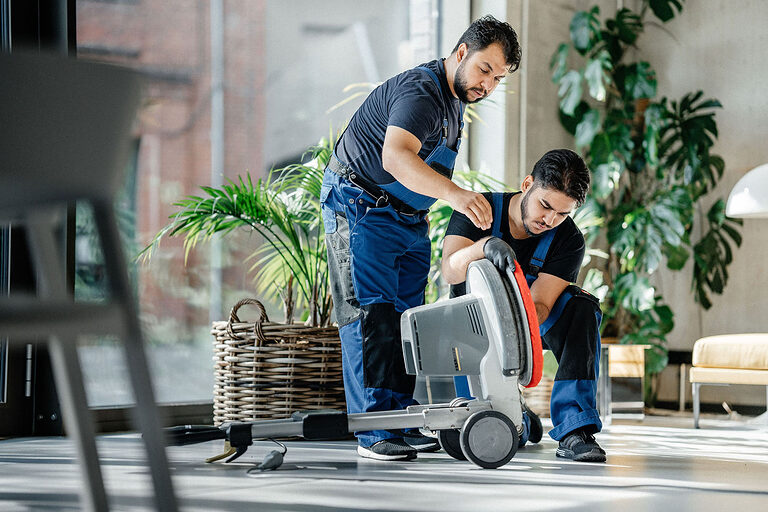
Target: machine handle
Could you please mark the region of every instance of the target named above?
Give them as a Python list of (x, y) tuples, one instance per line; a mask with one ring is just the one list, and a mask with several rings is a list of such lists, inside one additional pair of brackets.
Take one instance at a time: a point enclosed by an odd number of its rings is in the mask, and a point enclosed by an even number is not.
[(183, 425), (181, 426), (169, 427), (164, 429), (166, 436), (167, 444), (171, 446), (178, 446), (201, 443), (212, 440), (221, 439), (226, 439), (227, 435), (225, 431), (217, 427), (206, 425)]

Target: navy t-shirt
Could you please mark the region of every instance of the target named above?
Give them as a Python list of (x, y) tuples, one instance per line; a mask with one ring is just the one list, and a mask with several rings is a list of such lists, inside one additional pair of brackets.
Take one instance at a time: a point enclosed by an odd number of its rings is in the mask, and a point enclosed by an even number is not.
[(403, 128), (418, 138), (422, 144), (419, 156), (424, 160), (442, 140), (443, 119), (448, 118), (448, 146), (454, 149), (459, 135), (460, 117), (460, 101), (451, 94), (446, 78), (442, 60), (436, 60), (420, 65), (430, 69), (437, 75), (441, 83), (441, 91), (426, 71), (415, 68), (396, 75), (374, 89), (355, 113), (336, 147), (336, 153), (341, 161), (348, 164), (363, 176), (376, 183), (385, 184), (396, 181), (382, 166), (382, 150), (387, 127), (391, 125)]
[[(582, 234), (571, 217), (567, 217), (558, 227), (552, 241), (544, 263), (539, 272), (553, 275), (570, 282), (576, 282), (585, 252), (585, 242)], [(501, 217), (501, 238), (511, 246), (525, 275), (529, 273), (530, 261), (541, 237), (531, 237), (524, 239), (514, 239), (510, 233), (508, 212), (511, 197), (520, 192), (503, 193), (503, 213)], [(445, 235), (458, 235), (474, 241), (492, 235), (492, 230), (483, 230), (478, 228), (463, 214), (459, 212), (453, 212)], [(466, 293), (465, 282), (451, 286), (451, 297), (460, 296)], [(482, 193), (493, 207), (492, 193)]]

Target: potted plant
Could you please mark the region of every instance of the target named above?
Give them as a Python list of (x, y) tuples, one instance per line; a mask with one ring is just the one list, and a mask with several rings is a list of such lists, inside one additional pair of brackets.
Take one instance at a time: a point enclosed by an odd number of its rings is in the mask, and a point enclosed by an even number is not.
[[(695, 300), (705, 309), (711, 308), (710, 293), (721, 293), (726, 284), (734, 246), (741, 245), (740, 221), (725, 217), (723, 198), (718, 198), (704, 216), (701, 201), (710, 195), (725, 169), (723, 159), (711, 151), (718, 134), (714, 111), (722, 105), (715, 99), (706, 99), (702, 91), (685, 94), (680, 100), (657, 99), (657, 76), (648, 62), (631, 60), (627, 50), (636, 46), (650, 14), (665, 23), (682, 10), (681, 0), (643, 0), (638, 13), (623, 7), (612, 17), (601, 18), (598, 6), (574, 14), (570, 24), (570, 41), (561, 44), (551, 58), (552, 79), (558, 86), (560, 122), (573, 136), (591, 170), (593, 186), (588, 201), (579, 215), (588, 219), (586, 233), (587, 244), (604, 248), (603, 258), (594, 258), (584, 286), (604, 298), (603, 335), (618, 337), (622, 343), (651, 344), (646, 366), (648, 374), (657, 375), (667, 364), (666, 336), (673, 328), (674, 312), (651, 283), (650, 277), (663, 265), (680, 272), (692, 255), (692, 290)], [(694, 240), (694, 225), (703, 221), (703, 237)], [(654, 402), (653, 387), (646, 387), (646, 401)], [(569, 62), (579, 62), (571, 69)]]

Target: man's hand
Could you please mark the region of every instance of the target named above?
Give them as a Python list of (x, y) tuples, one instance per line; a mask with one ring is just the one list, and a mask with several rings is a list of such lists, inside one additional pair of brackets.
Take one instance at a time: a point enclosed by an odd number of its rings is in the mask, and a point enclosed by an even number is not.
[(453, 209), (467, 216), (469, 219), (477, 228), (486, 230), (491, 228), (493, 217), (492, 209), (489, 203), (482, 194), (457, 187), (447, 199)]
[(508, 244), (498, 237), (491, 237), (483, 244), (483, 251), (486, 259), (492, 262), (502, 274), (510, 273), (514, 271), (516, 263), (516, 256), (513, 250)]

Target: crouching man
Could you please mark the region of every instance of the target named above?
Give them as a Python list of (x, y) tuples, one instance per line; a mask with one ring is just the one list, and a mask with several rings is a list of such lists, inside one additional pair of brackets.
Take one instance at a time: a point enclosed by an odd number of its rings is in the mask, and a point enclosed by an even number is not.
[(448, 226), (443, 250), (442, 273), (451, 286), (451, 297), (464, 295), (467, 266), (471, 261), (487, 258), (504, 274), (508, 265), (520, 264), (526, 276), (536, 309), (543, 346), (553, 352), (559, 364), (551, 397), (551, 416), (554, 428), (548, 434), (558, 442), (557, 456), (584, 462), (605, 462), (606, 454), (593, 437), (602, 427), (596, 406), (596, 387), (600, 348), (599, 328), (601, 313), (598, 300), (571, 283), (576, 280), (585, 252), (584, 238), (569, 215), (584, 202), (590, 183), (589, 171), (580, 156), (566, 148), (547, 152), (536, 164), (532, 172), (522, 182), (521, 193), (484, 193), (492, 207), (494, 220), (491, 229), (480, 229), (462, 213), (454, 212)]

